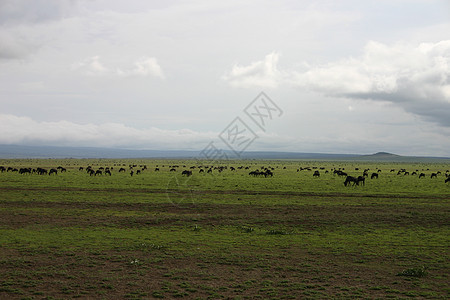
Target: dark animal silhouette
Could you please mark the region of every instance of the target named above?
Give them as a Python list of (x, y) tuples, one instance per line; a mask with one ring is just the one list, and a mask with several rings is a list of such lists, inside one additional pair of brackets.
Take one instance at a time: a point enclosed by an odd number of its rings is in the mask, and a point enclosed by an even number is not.
[(185, 171), (181, 171), (183, 172), (180, 174), (185, 175), (188, 177), (192, 175), (192, 171), (188, 170), (183, 170)]
[(419, 176), (419, 178), (425, 177), (425, 174), (424, 173), (420, 173)]
[(371, 178), (372, 179), (377, 178), (378, 180), (378, 173), (372, 173)]
[(313, 177), (320, 177), (320, 172), (316, 170), (313, 175)]
[(349, 186), (351, 182), (352, 183), (354, 184), (352, 185), (357, 185), (359, 184), (358, 179), (352, 176), (347, 176), (344, 182), (344, 186)]
[(358, 176), (357, 181), (358, 179), (357, 185), (361, 185), (360, 184), (364, 186), (365, 184), (365, 177), (363, 176)]
[(436, 173), (432, 173), (431, 176), (431, 178), (437, 178), (437, 174)]

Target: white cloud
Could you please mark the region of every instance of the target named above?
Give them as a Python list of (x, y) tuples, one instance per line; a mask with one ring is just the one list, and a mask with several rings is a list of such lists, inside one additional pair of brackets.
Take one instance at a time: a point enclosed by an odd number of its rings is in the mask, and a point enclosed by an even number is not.
[(162, 69), (158, 63), (156, 58), (152, 57), (144, 57), (134, 62), (133, 67), (129, 68), (113, 67), (109, 67), (105, 66), (103, 62), (101, 62), (101, 57), (97, 55), (86, 59), (82, 61), (72, 64), (72, 70), (76, 70), (80, 71), (86, 75), (93, 76), (100, 76), (105, 75), (112, 76), (129, 77), (136, 76), (143, 77), (150, 76), (157, 77), (163, 79), (165, 78)]
[(279, 53), (273, 52), (265, 56), (264, 60), (254, 62), (247, 66), (243, 66), (236, 64), (233, 66), (231, 71), (222, 78), (227, 81), (228, 81), (231, 86), (236, 87), (242, 87), (246, 88), (250, 87), (271, 88), (277, 88), (283, 79), (282, 73), (278, 70), (277, 66), (279, 58)]
[(152, 76), (164, 79), (164, 75), (162, 69), (158, 63), (156, 58), (152, 57), (143, 57), (134, 63), (134, 67), (127, 70), (117, 69), (117, 74), (121, 76)]

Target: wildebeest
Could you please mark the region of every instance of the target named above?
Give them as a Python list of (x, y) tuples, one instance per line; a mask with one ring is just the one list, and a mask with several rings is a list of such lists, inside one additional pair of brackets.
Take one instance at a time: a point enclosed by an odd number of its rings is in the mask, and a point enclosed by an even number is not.
[(102, 175), (102, 171), (100, 169), (96, 171), (94, 175), (97, 176), (98, 175)]
[(126, 170), (126, 169), (122, 167), (122, 168), (119, 169), (119, 174), (121, 172), (125, 172)]
[(112, 176), (112, 175), (109, 169), (105, 171), (105, 175), (109, 175)]
[(347, 173), (344, 172), (340, 170), (334, 170), (333, 173), (333, 175), (336, 174), (339, 176), (347, 176)]
[(57, 169), (52, 168), (52, 170), (51, 168), (48, 174), (48, 175), (52, 175), (53, 174), (57, 175), (58, 172)]
[(359, 176), (356, 178), (352, 176), (347, 176), (345, 182), (344, 180), (344, 185), (347, 186), (351, 184), (349, 183), (353, 183), (353, 186), (358, 185), (359, 187), (360, 183), (365, 186), (365, 177), (363, 176)]
[(446, 183), (450, 182), (450, 177), (447, 177), (445, 181), (445, 183)]
[(173, 172), (177, 171), (176, 170), (175, 168), (172, 168), (168, 171)]
[(62, 167), (63, 166), (58, 166), (57, 169), (58, 170), (62, 173), (62, 172), (66, 172), (67, 171), (66, 168)]
[(351, 184), (349, 183), (353, 183), (353, 185), (357, 185), (359, 184), (358, 179), (352, 176), (347, 176), (344, 182), (344, 186), (347, 186)]
[(425, 177), (425, 174), (424, 173), (420, 173), (419, 176), (419, 178)]
[(320, 177), (320, 172), (317, 170), (316, 170), (313, 175), (313, 177)]
[(358, 176), (357, 180), (358, 180), (357, 184), (358, 186), (361, 182), (362, 185), (365, 185), (365, 177), (363, 176)]
[(160, 169), (156, 167), (154, 171), (156, 172), (160, 170)]
[(437, 174), (436, 173), (432, 173), (431, 176), (431, 178), (437, 178)]
[(45, 169), (39, 167), (36, 169), (36, 173), (39, 175), (43, 175), (48, 173), (49, 172)]
[(20, 168), (19, 173), (20, 174), (27, 174), (25, 173), (31, 174), (31, 168)]
[(372, 173), (371, 178), (372, 179), (377, 178), (378, 180), (378, 173)]
[(185, 171), (181, 171), (183, 172), (180, 174), (185, 175), (188, 177), (192, 175), (192, 171), (188, 170), (183, 170)]

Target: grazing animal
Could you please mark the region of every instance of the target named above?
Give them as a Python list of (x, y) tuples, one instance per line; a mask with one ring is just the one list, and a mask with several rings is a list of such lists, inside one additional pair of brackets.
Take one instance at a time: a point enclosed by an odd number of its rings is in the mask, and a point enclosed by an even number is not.
[(431, 178), (437, 178), (437, 174), (436, 173), (432, 173), (431, 176)]
[(352, 176), (347, 176), (344, 182), (344, 186), (349, 186), (351, 182), (352, 184), (353, 182), (353, 186), (359, 184), (358, 179)]
[(377, 178), (378, 180), (378, 173), (372, 173), (371, 178), (372, 179)]
[(53, 174), (57, 175), (57, 171), (58, 173), (57, 169), (52, 168), (49, 172), (48, 175), (52, 175)]
[(320, 172), (316, 170), (313, 175), (313, 177), (320, 177)]
[(102, 175), (102, 171), (100, 169), (96, 171), (94, 175), (97, 176), (98, 175)]
[(192, 175), (192, 171), (188, 170), (183, 170), (185, 171), (181, 171), (183, 172), (180, 174), (185, 175), (188, 177)]
[(450, 182), (450, 177), (447, 177), (446, 181), (445, 179), (445, 183), (446, 183)]
[(175, 168), (172, 168), (168, 171), (173, 172), (177, 171), (176, 170)]
[(20, 174), (27, 174), (25, 173), (31, 174), (31, 168), (20, 168), (19, 173)]
[(358, 179), (357, 184), (358, 185), (361, 183), (364, 187), (365, 183), (365, 177), (363, 176), (358, 176), (357, 181)]
[(121, 172), (125, 172), (126, 170), (126, 169), (122, 167), (122, 168), (119, 169), (119, 174)]
[(160, 170), (159, 168), (155, 168), (154, 172), (155, 171), (156, 172)]
[(424, 173), (420, 173), (419, 176), (419, 178), (425, 177), (425, 174)]
[(113, 176), (112, 175), (111, 173), (110, 170), (106, 170), (105, 173), (105, 175)]

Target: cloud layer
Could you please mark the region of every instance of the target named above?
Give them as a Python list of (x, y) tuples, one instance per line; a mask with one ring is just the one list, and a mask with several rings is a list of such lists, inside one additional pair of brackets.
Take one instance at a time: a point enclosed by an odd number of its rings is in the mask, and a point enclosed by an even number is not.
[(200, 149), (205, 146), (217, 134), (209, 132), (202, 133), (187, 129), (175, 130), (165, 130), (153, 127), (149, 129), (137, 129), (118, 123), (92, 124), (79, 124), (67, 121), (49, 122), (39, 122), (27, 117), (22, 117), (11, 115), (0, 114), (0, 128), (2, 128), (2, 133), (0, 136), (0, 144), (17, 144), (67, 146), (115, 147), (128, 148), (163, 149)]

